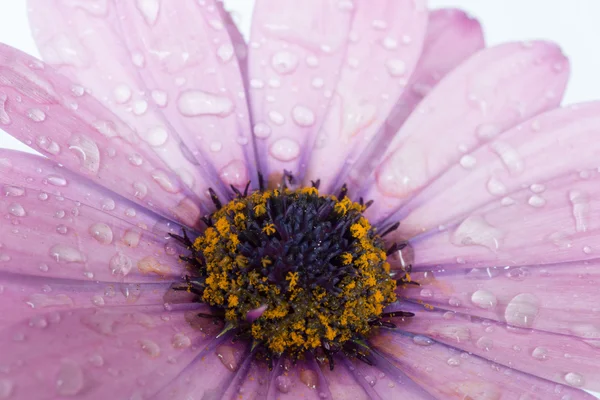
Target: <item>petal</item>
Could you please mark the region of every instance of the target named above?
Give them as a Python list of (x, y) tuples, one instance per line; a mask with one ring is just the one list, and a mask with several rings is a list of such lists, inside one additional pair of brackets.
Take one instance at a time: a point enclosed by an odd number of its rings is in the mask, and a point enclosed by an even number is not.
[(44, 317), (45, 323), (25, 321), (2, 331), (0, 335), (0, 341), (3, 345), (2, 369), (6, 372), (2, 377), (4, 386), (8, 386), (14, 399), (36, 399), (75, 396), (79, 399), (104, 399), (117, 395), (121, 398), (150, 398), (182, 371), (214, 337), (191, 327), (188, 321), (189, 311), (166, 311), (161, 307), (126, 307), (117, 309), (105, 310), (86, 309), (51, 312)]
[(600, 390), (599, 365), (600, 348), (594, 347), (577, 338), (534, 330), (523, 330), (489, 320), (471, 317), (451, 312), (435, 311), (426, 311), (415, 311), (416, 316), (397, 323), (399, 329), (418, 335), (429, 336), (442, 343), (506, 366), (511, 366), (527, 373), (562, 384), (571, 384), (576, 374), (582, 378), (581, 387), (590, 390)]
[(86, 205), (118, 218), (123, 219), (137, 226), (146, 226), (151, 230), (180, 234), (181, 228), (176, 224), (156, 215), (147, 209), (124, 198), (76, 174), (46, 158), (22, 152), (5, 149), (0, 149), (0, 168), (1, 196), (19, 198), (24, 185), (39, 192), (41, 202), (49, 195), (60, 196)]
[[(600, 103), (589, 103), (548, 112), (530, 120), (501, 135), (488, 146), (484, 146), (467, 155), (478, 163), (470, 170), (457, 163), (441, 177), (406, 205), (397, 216), (402, 219), (403, 232), (397, 234), (408, 238), (441, 226), (450, 228), (454, 233), (455, 245), (446, 240), (443, 252), (461, 254), (462, 250), (453, 251), (466, 243), (461, 238), (466, 229), (474, 229), (474, 245), (483, 240), (482, 234), (493, 240), (498, 239), (498, 247), (493, 245), (484, 252), (474, 246), (468, 246), (473, 250), (473, 260), (478, 262), (487, 252), (487, 259), (492, 260), (502, 253), (502, 235), (507, 234), (507, 256), (515, 256), (517, 238), (540, 249), (552, 249), (547, 240), (560, 239), (560, 232), (585, 238), (586, 234), (577, 230), (587, 230), (588, 218), (585, 210), (590, 199), (585, 196), (593, 196), (594, 184), (581, 181), (588, 176), (594, 177), (591, 171), (597, 167), (596, 154), (600, 151), (598, 142), (595, 138), (600, 121)], [(536, 257), (540, 256), (539, 262), (549, 262), (543, 256), (526, 249), (516, 262), (537, 263)], [(583, 242), (577, 242), (578, 246), (560, 256), (564, 260), (580, 259), (586, 256), (582, 251)], [(416, 248), (416, 264), (428, 263), (426, 253)], [(485, 215), (486, 208), (491, 209), (489, 222), (499, 226), (498, 230), (476, 213), (477, 209)], [(501, 229), (513, 228), (518, 224), (530, 238), (525, 238), (517, 232), (506, 232)], [(543, 191), (545, 186), (550, 187), (547, 207)], [(449, 232), (441, 232), (441, 236), (448, 238)], [(592, 224), (589, 234), (593, 236), (594, 228)], [(530, 225), (523, 217), (532, 218)], [(431, 257), (439, 257), (437, 250)], [(518, 201), (521, 205), (509, 205)], [(577, 218), (584, 218), (580, 221), (577, 227)], [(419, 242), (415, 241), (414, 246), (418, 248)], [(549, 237), (559, 231), (558, 236)], [(579, 186), (582, 192), (576, 193)], [(506, 217), (509, 221), (500, 221)]]
[[(0, 265), (5, 272), (80, 280), (119, 281), (124, 280), (132, 282), (180, 279), (186, 267), (177, 259), (177, 253), (185, 250), (176, 248), (170, 241), (164, 225), (158, 224), (149, 227), (143, 224), (137, 225), (81, 203), (59, 195), (55, 195), (27, 186), (2, 186), (9, 195), (0, 197), (0, 213), (5, 221), (0, 225), (1, 249)], [(64, 178), (54, 174), (49, 179), (61, 184)]]
[[(388, 216), (439, 175), (461, 159), (464, 154), (486, 142), (493, 136), (540, 112), (556, 107), (559, 103), (566, 84), (569, 69), (566, 59), (555, 45), (542, 42), (536, 42), (525, 45), (517, 43), (506, 44), (483, 50), (472, 57), (445, 77), (419, 105), (389, 146), (384, 160), (367, 183), (365, 198), (379, 200), (379, 206), (369, 209), (372, 219), (379, 221)], [(463, 158), (463, 162), (468, 168), (473, 163)]]
[(541, 379), (497, 364), (478, 357), (435, 342), (428, 338), (407, 335), (396, 331), (382, 331), (372, 341), (378, 351), (414, 380), (421, 382), (430, 393), (437, 398), (448, 399), (464, 399), (468, 398), (489, 400), (530, 398), (539, 399), (562, 399), (568, 396), (573, 399), (595, 399), (582, 391)]
[(508, 267), (429, 272), (425, 274), (412, 273), (412, 277), (423, 284), (422, 288), (404, 288), (399, 292), (399, 296), (467, 314), (500, 321), (519, 328), (534, 329), (579, 337), (587, 341), (590, 346), (600, 346), (600, 324), (598, 318), (600, 295), (597, 289), (600, 282), (599, 262), (590, 263), (561, 264), (545, 267)]
[[(142, 55), (146, 66), (138, 71), (148, 89), (165, 93), (168, 100), (162, 110), (166, 118), (183, 139), (199, 162), (220, 177), (228, 188), (230, 184), (243, 188), (249, 179), (256, 181), (257, 173), (245, 91), (233, 45), (221, 16), (220, 6), (213, 0), (204, 1), (150, 2), (117, 1), (117, 11), (125, 44), (131, 53)], [(178, 20), (175, 28), (173, 18)]]
[(165, 297), (171, 286), (169, 283), (138, 283), (83, 281), (51, 278), (44, 276), (18, 275), (4, 272), (0, 272), (1, 297), (0, 306), (0, 329), (1, 329), (23, 320), (45, 323), (38, 317), (56, 309), (69, 309), (134, 305), (138, 306), (147, 305), (164, 305)]
[(84, 2), (76, 0), (59, 1), (28, 0), (29, 19), (37, 43), (43, 58), (68, 78), (85, 86), (73, 88), (80, 93), (86, 91), (102, 103), (135, 130), (136, 134), (148, 144), (150, 149), (200, 197), (207, 188), (206, 183), (211, 181), (199, 166), (190, 149), (183, 143), (176, 130), (166, 118), (161, 108), (166, 100), (167, 93), (146, 86), (140, 77), (139, 70), (145, 66), (141, 53), (129, 53), (124, 43), (114, 2)]
[[(337, 77), (345, 52), (353, 13), (347, 2), (332, 0), (312, 0), (303, 2), (301, 9), (294, 0), (258, 0), (255, 5), (248, 61), (250, 85), (250, 99), (254, 133), (257, 138), (256, 144), (262, 172), (271, 181), (279, 181), (284, 168), (296, 174), (300, 173), (302, 151), (311, 148), (336, 85)], [(316, 78), (324, 83), (317, 89), (311, 87), (311, 81)]]
[(134, 132), (90, 96), (73, 90), (73, 85), (66, 79), (38, 60), (2, 44), (0, 48), (0, 99), (4, 117), (2, 128), (23, 142), (33, 145), (53, 160), (105, 187), (110, 188), (124, 197), (148, 207), (164, 215), (196, 225), (201, 212), (199, 208), (200, 199), (183, 186), (180, 181), (143, 143), (139, 143)]
[[(348, 165), (360, 155), (368, 143), (379, 138), (377, 134), (399, 98), (403, 95), (408, 81), (421, 53), (427, 20), (427, 13), (422, 4), (411, 0), (391, 0), (371, 3), (356, 3), (355, 15), (345, 57), (346, 61), (342, 65), (334, 96), (327, 112), (314, 150), (309, 153), (310, 159), (306, 181), (321, 179), (321, 189), (328, 193), (335, 189), (336, 179)], [(321, 82), (315, 79), (310, 90), (315, 91), (315, 85)]]

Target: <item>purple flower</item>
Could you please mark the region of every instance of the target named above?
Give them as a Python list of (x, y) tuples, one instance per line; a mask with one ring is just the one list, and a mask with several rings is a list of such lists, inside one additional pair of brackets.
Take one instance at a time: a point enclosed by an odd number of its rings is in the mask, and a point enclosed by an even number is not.
[(585, 399), (593, 397), (580, 389), (600, 390), (600, 292), (598, 288), (598, 171), (600, 104), (591, 103), (559, 108), (570, 66), (555, 44), (537, 41), (485, 48), (479, 23), (457, 10), (428, 11), (422, 0), (333, 1), (258, 0), (250, 41), (247, 46), (227, 13), (213, 0), (182, 1), (29, 0), (31, 24), (45, 63), (0, 44), (0, 127), (48, 157), (44, 158), (7, 150), (0, 150), (0, 399), (80, 398), (85, 399)]

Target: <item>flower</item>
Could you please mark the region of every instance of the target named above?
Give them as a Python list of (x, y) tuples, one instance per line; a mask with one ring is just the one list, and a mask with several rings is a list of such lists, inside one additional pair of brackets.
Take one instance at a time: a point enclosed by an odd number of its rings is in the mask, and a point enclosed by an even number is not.
[(25, 399), (68, 397), (93, 399), (292, 398), (348, 398), (567, 399), (592, 398), (580, 389), (600, 390), (596, 203), (599, 103), (559, 108), (568, 75), (568, 62), (555, 45), (544, 42), (511, 43), (485, 49), (479, 24), (458, 10), (431, 11), (419, 0), (363, 2), (310, 0), (299, 7), (290, 0), (261, 0), (257, 2), (251, 39), (247, 46), (219, 2), (29, 0), (32, 26), (46, 64), (7, 46), (0, 46), (0, 127), (48, 157), (44, 158), (6, 150), (0, 151), (0, 213), (0, 398)]

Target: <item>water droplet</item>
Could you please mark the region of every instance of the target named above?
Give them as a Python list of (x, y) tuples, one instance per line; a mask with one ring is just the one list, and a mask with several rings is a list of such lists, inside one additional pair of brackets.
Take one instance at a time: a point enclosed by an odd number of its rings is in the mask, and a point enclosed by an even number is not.
[(588, 223), (589, 214), (590, 210), (589, 199), (587, 195), (581, 192), (576, 190), (569, 191), (569, 199), (572, 205), (572, 214), (575, 220), (575, 227), (577, 232), (586, 232)]
[(148, 25), (154, 25), (157, 19), (160, 7), (159, 0), (136, 0), (136, 6), (139, 11)]
[(412, 339), (414, 344), (421, 346), (429, 346), (433, 344), (434, 344), (434, 340), (428, 337), (420, 335), (414, 335)]
[(43, 150), (48, 153), (55, 155), (59, 154), (61, 149), (58, 143), (57, 143), (50, 138), (46, 136), (38, 136), (36, 139), (36, 144)]
[(121, 84), (116, 86), (113, 90), (113, 94), (116, 101), (116, 102), (121, 104), (125, 103), (131, 99), (132, 93), (131, 89), (129, 86), (124, 84)]
[(233, 160), (228, 164), (220, 170), (219, 175), (221, 179), (224, 183), (238, 187), (243, 187), (248, 181), (248, 171), (244, 162), (240, 160)]
[(271, 132), (271, 129), (267, 124), (263, 123), (258, 123), (254, 125), (253, 131), (254, 135), (258, 138), (264, 139), (270, 136)]
[(476, 165), (476, 161), (477, 161), (475, 157), (471, 155), (463, 155), (460, 160), (460, 164), (463, 168), (468, 169), (473, 169)]
[(113, 256), (109, 262), (109, 268), (113, 275), (120, 275), (124, 276), (128, 275), (131, 270), (133, 266), (132, 260), (126, 255), (120, 252), (118, 252)]
[(290, 378), (286, 375), (281, 375), (276, 378), (276, 387), (279, 392), (283, 393), (287, 393), (291, 390), (292, 384), (292, 382)]
[(105, 305), (105, 301), (103, 297), (100, 295), (93, 295), (91, 299), (92, 304), (93, 304), (96, 306), (100, 307)]
[(460, 359), (456, 357), (451, 357), (447, 360), (447, 364), (450, 366), (454, 366), (453, 367), (461, 365), (460, 364)]
[(139, 342), (141, 348), (149, 357), (153, 358), (157, 358), (160, 354), (160, 349), (159, 345), (155, 342), (151, 340), (147, 339), (140, 339)]
[(530, 272), (528, 268), (526, 267), (520, 267), (512, 268), (512, 267), (506, 271), (506, 275), (509, 279), (517, 281), (521, 281), (525, 279), (530, 276)]
[(532, 195), (528, 200), (528, 204), (533, 207), (538, 208), (543, 207), (546, 203), (545, 199), (537, 195)]
[(162, 170), (154, 170), (151, 175), (154, 181), (165, 191), (169, 193), (179, 193), (182, 189), (179, 181), (176, 176), (174, 176)]
[(272, 156), (276, 159), (282, 161), (290, 161), (295, 159), (299, 156), (300, 152), (300, 147), (298, 143), (294, 140), (289, 138), (281, 138), (274, 142), (270, 147), (269, 151)]
[(225, 63), (229, 61), (233, 58), (234, 52), (233, 46), (232, 45), (228, 43), (223, 43), (217, 50), (217, 55), (221, 62)]
[(405, 74), (407, 69), (406, 64), (404, 61), (400, 60), (388, 60), (385, 65), (390, 76), (395, 77), (401, 76)]
[(315, 115), (312, 110), (308, 108), (303, 106), (297, 105), (292, 110), (292, 117), (294, 121), (297, 124), (302, 127), (306, 127), (311, 126), (315, 123)]
[(46, 118), (46, 114), (41, 110), (37, 108), (33, 108), (27, 110), (26, 114), (28, 118), (35, 122), (43, 122)]
[(61, 224), (57, 226), (56, 231), (59, 233), (64, 235), (68, 233), (68, 227), (62, 224)]
[(169, 135), (167, 131), (164, 126), (156, 126), (147, 130), (144, 136), (144, 140), (149, 144), (154, 147), (159, 147), (163, 145), (167, 142)]
[(6, 104), (7, 98), (6, 94), (2, 93), (0, 93), (0, 121), (3, 125), (7, 125), (11, 123), (11, 119), (9, 115), (7, 114), (6, 109)]
[(507, 190), (506, 186), (497, 178), (493, 177), (491, 177), (487, 183), (487, 189), (490, 194), (497, 196), (502, 196), (506, 194)]
[(162, 90), (152, 90), (151, 92), (151, 96), (156, 105), (160, 107), (164, 107), (167, 105), (168, 97), (166, 92)]
[(433, 296), (433, 294), (432, 290), (428, 289), (422, 289), (420, 292), (420, 296), (428, 298)]
[(29, 322), (29, 326), (34, 328), (43, 329), (47, 327), (48, 326), (48, 322), (44, 316), (40, 315), (36, 315), (31, 318)]
[(470, 330), (466, 326), (452, 325), (443, 325), (438, 327), (432, 328), (428, 333), (433, 336), (436, 336), (459, 343), (463, 343), (469, 341), (471, 338), (471, 334)]
[(574, 372), (570, 372), (566, 374), (564, 378), (566, 382), (570, 385), (574, 387), (580, 387), (584, 386), (585, 382), (585, 381), (584, 377), (580, 374)]
[(92, 174), (97, 174), (100, 166), (100, 152), (96, 142), (82, 135), (73, 135), (69, 140), (69, 150), (73, 152), (78, 158), (83, 169)]
[(18, 203), (11, 203), (8, 208), (8, 212), (12, 215), (16, 217), (22, 217), (26, 216), (26, 212), (22, 205)]
[(218, 152), (222, 150), (222, 143), (218, 141), (214, 141), (210, 143), (210, 150), (213, 152)]
[(302, 369), (299, 374), (300, 381), (304, 383), (306, 386), (312, 389), (316, 389), (318, 385), (319, 381), (317, 373), (315, 371), (308, 369)]
[(138, 246), (140, 242), (141, 238), (141, 232), (140, 230), (136, 228), (131, 228), (133, 229), (127, 229), (124, 234), (122, 240), (126, 245), (132, 248), (134, 248)]
[(95, 240), (96, 239), (99, 243), (108, 244), (112, 243), (113, 237), (113, 232), (111, 228), (107, 224), (103, 223), (95, 223), (89, 227), (89, 232)]
[(397, 40), (393, 38), (389, 37), (385, 37), (382, 42), (382, 46), (387, 50), (393, 50), (397, 48), (398, 44)]
[(280, 113), (276, 111), (270, 111), (268, 114), (269, 118), (274, 124), (279, 125), (283, 125), (285, 122), (285, 117)]
[(241, 355), (234, 347), (227, 345), (219, 345), (216, 350), (216, 354), (219, 359), (224, 366), (232, 372), (238, 370)]
[(12, 395), (14, 391), (14, 383), (7, 379), (0, 379), (0, 399), (9, 399)]
[(148, 107), (148, 103), (147, 101), (142, 99), (143, 100), (136, 100), (133, 104), (132, 111), (134, 115), (142, 115), (147, 111)]
[(491, 250), (496, 250), (500, 247), (500, 242), (504, 235), (502, 231), (488, 224), (483, 217), (474, 215), (467, 218), (457, 227), (451, 237), (451, 241), (454, 245), (461, 246), (466, 246), (477, 245), (486, 247)]
[(493, 347), (493, 340), (490, 338), (484, 336), (484, 337), (479, 338), (476, 344), (477, 347), (485, 351), (490, 351)]
[(496, 296), (492, 293), (486, 290), (480, 289), (473, 293), (471, 297), (471, 301), (477, 306), (484, 309), (490, 309), (495, 308), (497, 304), (497, 300)]
[(102, 210), (107, 211), (111, 211), (115, 209), (116, 208), (116, 204), (114, 200), (109, 198), (106, 198), (102, 200), (101, 205)]
[(502, 142), (496, 142), (491, 145), (492, 150), (498, 154), (505, 166), (511, 174), (517, 174), (521, 173), (524, 169), (524, 164), (520, 156), (514, 148), (506, 143)]
[(58, 244), (51, 247), (49, 251), (49, 255), (57, 262), (70, 263), (83, 263), (85, 260), (85, 256), (77, 249), (68, 245), (62, 244)]
[(289, 51), (279, 51), (274, 54), (271, 60), (271, 65), (274, 70), (278, 73), (282, 75), (289, 74), (295, 71), (298, 65), (298, 57), (293, 53)]
[(102, 356), (98, 354), (92, 354), (88, 359), (89, 363), (93, 365), (93, 366), (100, 367), (104, 365), (104, 360)]
[(547, 348), (543, 347), (536, 347), (532, 352), (532, 357), (539, 360), (547, 360), (548, 358), (548, 352)]
[(132, 184), (134, 191), (134, 196), (139, 199), (143, 199), (147, 196), (148, 190), (147, 186), (143, 183), (139, 182), (136, 182)]
[(182, 115), (189, 117), (208, 115), (214, 115), (222, 117), (230, 115), (233, 111), (235, 107), (234, 103), (227, 97), (196, 90), (188, 90), (181, 93), (178, 99), (177, 104), (178, 109)]
[(510, 301), (505, 310), (505, 319), (508, 324), (520, 327), (528, 328), (532, 327), (539, 310), (539, 301), (537, 297), (529, 293), (523, 293), (516, 296)]
[(183, 333), (175, 333), (172, 339), (172, 346), (177, 349), (186, 348), (191, 346), (191, 340), (188, 336)]
[(56, 380), (56, 389), (58, 394), (64, 396), (71, 396), (78, 395), (84, 387), (84, 375), (83, 371), (79, 365), (72, 361), (62, 361)]
[(139, 154), (135, 153), (129, 155), (128, 159), (131, 164), (135, 166), (139, 166), (143, 163), (143, 159)]
[(151, 256), (148, 256), (138, 261), (137, 266), (138, 270), (144, 274), (153, 273), (163, 276), (169, 275), (170, 270), (169, 266), (161, 264), (157, 259)]

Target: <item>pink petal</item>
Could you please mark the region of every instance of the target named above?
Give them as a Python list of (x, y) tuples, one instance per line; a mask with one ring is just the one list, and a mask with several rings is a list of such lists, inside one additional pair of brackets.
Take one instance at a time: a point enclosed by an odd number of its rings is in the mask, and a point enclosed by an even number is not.
[(127, 200), (116, 194), (76, 174), (48, 159), (27, 153), (4, 149), (0, 149), (0, 178), (2, 194), (7, 197), (19, 197), (25, 186), (32, 189), (40, 191), (40, 200), (50, 195), (65, 197), (101, 211), (114, 217), (126, 220), (130, 223), (139, 226), (143, 226), (162, 235), (171, 232), (177, 234), (181, 233), (180, 226), (156, 215), (147, 209)]
[(164, 92), (168, 99), (162, 111), (174, 129), (183, 139), (202, 166), (215, 171), (228, 188), (230, 184), (243, 188), (250, 179), (256, 181), (257, 172), (245, 92), (234, 48), (215, 1), (210, 0), (201, 2), (139, 2), (123, 1), (117, 2), (117, 11), (125, 43), (131, 53), (142, 55), (146, 65), (138, 71), (148, 89)]
[[(569, 69), (566, 59), (555, 45), (541, 42), (527, 44), (511, 43), (483, 50), (472, 57), (444, 78), (419, 105), (389, 146), (384, 160), (368, 183), (365, 198), (378, 200), (379, 206), (370, 208), (372, 218), (378, 221), (389, 215), (446, 170), (459, 161), (464, 154), (488, 141), (493, 136), (536, 114), (555, 107), (559, 104), (567, 79)], [(469, 166), (473, 163), (463, 158), (463, 165)]]
[(2, 110), (2, 128), (27, 144), (33, 145), (53, 160), (105, 187), (109, 188), (129, 199), (149, 207), (164, 215), (188, 222), (192, 226), (196, 224), (201, 212), (199, 208), (200, 199), (183, 186), (180, 181), (144, 144), (139, 142), (134, 132), (90, 96), (72, 90), (74, 85), (41, 62), (19, 51), (3, 45), (0, 49), (0, 95)]
[(2, 272), (0, 276), (1, 297), (0, 308), (0, 329), (4, 328), (23, 320), (46, 314), (51, 311), (81, 308), (104, 307), (110, 307), (128, 305), (162, 305), (174, 294), (182, 293), (169, 292), (170, 283), (138, 283), (83, 281), (50, 278), (45, 276), (18, 275)]
[[(30, 187), (26, 181), (23, 186), (1, 185), (7, 195), (0, 198), (0, 213), (5, 221), (0, 226), (0, 263), (4, 272), (82, 280), (119, 281), (124, 280), (131, 282), (165, 280), (175, 280), (182, 276), (185, 266), (177, 259), (177, 254), (186, 250), (174, 246), (164, 225), (158, 224), (151, 226), (133, 223), (106, 213), (75, 200), (41, 191), (35, 184)], [(64, 184), (64, 178), (59, 175), (50, 175), (47, 179), (50, 184)]]
[[(297, 2), (293, 0), (258, 0), (255, 6), (249, 53), (250, 100), (254, 126), (253, 130), (257, 139), (256, 144), (262, 171), (270, 181), (279, 181), (284, 168), (296, 174), (300, 173), (303, 151), (311, 148), (333, 94), (338, 79), (337, 75), (345, 53), (353, 12), (347, 3), (334, 0), (314, 0), (304, 1), (301, 8), (297, 7)], [(316, 90), (311, 83), (315, 78), (323, 82)]]
[(459, 10), (451, 9), (443, 9), (430, 12), (426, 35), (422, 53), (418, 63), (402, 95), (395, 105), (378, 135), (378, 139), (372, 142), (369, 148), (365, 150), (357, 162), (350, 167), (348, 179), (349, 184), (359, 187), (361, 183), (381, 160), (390, 142), (412, 112), (421, 101), (438, 83), (445, 76), (465, 60), (484, 47), (484, 41), (481, 27), (477, 20)]
[(400, 296), (468, 314), (499, 321), (521, 328), (531, 328), (566, 335), (576, 336), (586, 340), (591, 347), (600, 347), (600, 326), (597, 315), (600, 296), (597, 289), (600, 282), (600, 272), (598, 262), (561, 264), (545, 267), (503, 267), (479, 269), (455, 270), (451, 272), (435, 271), (427, 276), (413, 272), (415, 281), (424, 283), (422, 288), (404, 288), (399, 291)]
[(195, 329), (188, 323), (189, 317), (195, 315), (194, 311), (166, 311), (162, 308), (138, 307), (124, 307), (117, 309), (105, 310), (83, 309), (71, 311), (55, 311), (31, 321), (25, 321), (0, 332), (0, 341), (3, 345), (3, 356), (0, 362), (3, 370), (2, 382), (5, 387), (9, 387), (14, 399), (35, 399), (74, 396), (79, 399), (104, 399), (118, 396), (124, 398), (150, 398), (180, 373), (210, 341), (212, 336)]
[[(519, 258), (514, 262), (550, 262), (543, 254), (533, 252), (538, 249), (545, 249), (564, 254), (558, 259), (569, 260), (587, 258), (581, 247), (594, 244), (585, 241), (589, 219), (583, 211), (597, 189), (593, 183), (585, 182), (583, 178), (596, 176), (597, 154), (600, 150), (598, 142), (595, 138), (600, 121), (600, 103), (590, 103), (552, 111), (530, 120), (501, 135), (488, 146), (484, 146), (467, 155), (477, 163), (471, 170), (456, 164), (403, 208), (397, 215), (402, 219), (402, 236), (411, 237), (418, 233), (448, 227), (454, 234), (454, 244), (447, 240), (451, 232), (442, 232), (430, 240), (446, 243), (441, 252), (455, 256), (464, 254), (462, 235), (469, 226), (477, 227), (472, 234), (487, 234), (498, 228), (489, 238), (498, 240), (498, 245), (493, 244), (485, 250), (469, 245), (473, 261), (477, 262), (485, 255), (486, 259), (502, 258), (504, 235), (506, 235), (508, 256)], [(573, 235), (581, 240), (567, 252), (554, 249), (553, 239)], [(416, 264), (428, 263), (441, 255), (435, 250), (430, 256), (416, 247)], [(524, 240), (520, 244), (538, 246), (516, 256), (516, 240)], [(425, 238), (422, 249), (431, 248), (429, 240)], [(588, 235), (594, 235), (594, 226), (590, 225)], [(474, 246), (481, 242), (482, 237), (474, 239)], [(517, 220), (532, 218), (531, 223)], [(546, 202), (545, 185), (549, 188)], [(583, 218), (578, 227), (576, 218)], [(479, 213), (490, 219), (489, 224)], [(510, 232), (503, 229), (514, 229), (518, 225), (518, 229)], [(580, 198), (576, 189), (583, 191)], [(415, 247), (421, 246), (416, 240)], [(524, 235), (517, 231), (523, 229)], [(510, 205), (513, 201), (520, 204)]]
[[(150, 149), (198, 195), (204, 197), (203, 192), (207, 189), (206, 182), (215, 181), (201, 171), (189, 148), (183, 143), (176, 130), (166, 118), (161, 108), (166, 98), (166, 93), (154, 87), (147, 87), (140, 77), (140, 71), (145, 64), (140, 52), (129, 52), (124, 43), (114, 2), (89, 3), (78, 1), (30, 0), (28, 4), (30, 23), (41, 54), (46, 61), (72, 80), (85, 86), (85, 90), (102, 103), (135, 130), (136, 134), (149, 145)], [(84, 86), (75, 86), (73, 90), (79, 93), (84, 93)]]
[[(346, 55), (332, 101), (326, 115), (314, 150), (309, 153), (310, 159), (306, 181), (321, 179), (321, 189), (328, 193), (335, 190), (336, 179), (362, 152), (371, 141), (380, 139), (376, 135), (399, 98), (404, 94), (406, 85), (421, 54), (428, 14), (422, 4), (409, 0), (390, 0), (371, 3), (357, 3)], [(315, 85), (318, 81), (313, 81), (313, 92)]]
[(419, 335), (427, 336), (446, 344), (506, 366), (513, 366), (521, 371), (562, 384), (569, 384), (577, 373), (582, 378), (582, 387), (589, 390), (599, 390), (600, 386), (598, 363), (600, 348), (576, 338), (539, 331), (523, 330), (489, 320), (474, 318), (452, 312), (430, 311), (415, 311), (415, 318), (408, 318), (402, 322), (395, 321), (399, 329)]
[(372, 340), (378, 350), (395, 365), (413, 379), (419, 382), (436, 398), (447, 399), (482, 399), (491, 400), (532, 398), (551, 399), (564, 399), (566, 395), (573, 399), (595, 399), (582, 391), (548, 381), (505, 367), (470, 354), (445, 346), (425, 337), (413, 337), (397, 332), (383, 330)]

